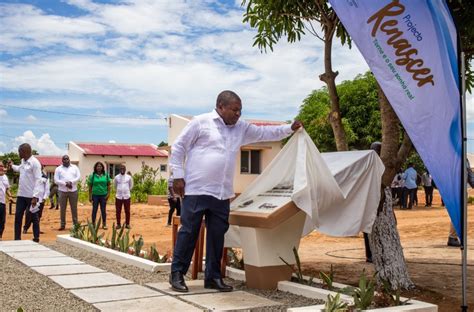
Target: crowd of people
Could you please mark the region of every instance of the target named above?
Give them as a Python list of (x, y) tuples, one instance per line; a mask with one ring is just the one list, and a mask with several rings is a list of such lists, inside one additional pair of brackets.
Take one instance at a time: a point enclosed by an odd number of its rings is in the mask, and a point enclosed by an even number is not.
[(395, 176), (391, 184), (393, 200), (395, 201), (395, 205), (399, 205), (400, 209), (411, 209), (415, 206), (418, 206), (418, 200), (417, 191), (419, 186), (423, 187), (425, 194), (425, 207), (431, 207), (433, 198), (434, 182), (431, 174), (427, 171), (420, 175), (416, 170), (413, 163), (408, 163), (406, 171), (399, 170)]
[[(14, 198), (11, 193), (9, 181), (6, 175), (6, 170), (12, 170), (19, 173), (19, 177), (14, 225), (14, 240), (21, 240), (21, 234), (25, 234), (33, 226), (33, 241), (39, 242), (41, 232), (40, 223), (46, 201), (49, 199), (51, 209), (60, 210), (60, 226), (58, 230), (62, 231), (66, 229), (66, 211), (69, 204), (73, 224), (78, 224), (78, 201), (79, 195), (78, 184), (81, 179), (81, 174), (79, 168), (71, 163), (68, 155), (62, 156), (62, 164), (55, 169), (53, 181), (49, 180), (40, 163), (32, 153), (31, 146), (27, 143), (19, 145), (18, 152), (21, 160), (20, 164), (14, 164), (10, 159), (5, 167), (0, 161), (0, 241), (3, 234), (6, 221), (6, 202), (14, 203)], [(95, 223), (98, 210), (100, 206), (102, 228), (107, 230), (107, 215), (106, 206), (113, 186), (115, 190), (116, 228), (124, 227), (130, 230), (131, 191), (133, 187), (133, 179), (129, 172), (127, 174), (125, 165), (120, 165), (119, 173), (112, 179), (106, 171), (103, 163), (97, 162), (94, 166), (92, 172), (87, 179), (89, 200), (92, 205), (91, 220)], [(122, 210), (124, 210), (125, 221), (122, 225)], [(176, 198), (174, 208), (180, 199)], [(179, 215), (179, 206), (177, 210)]]

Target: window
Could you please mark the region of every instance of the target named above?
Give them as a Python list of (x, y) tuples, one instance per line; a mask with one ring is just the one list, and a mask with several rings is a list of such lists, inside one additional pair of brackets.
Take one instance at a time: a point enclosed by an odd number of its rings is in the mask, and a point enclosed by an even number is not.
[(244, 150), (242, 151), (241, 152), (241, 173), (258, 174), (262, 173), (261, 172), (261, 151), (259, 150)]
[(167, 165), (165, 164), (161, 164), (160, 167), (160, 172), (166, 172), (167, 170)]
[(107, 163), (108, 169), (107, 171), (110, 177), (113, 178), (120, 173), (120, 168), (121, 164), (108, 164)]

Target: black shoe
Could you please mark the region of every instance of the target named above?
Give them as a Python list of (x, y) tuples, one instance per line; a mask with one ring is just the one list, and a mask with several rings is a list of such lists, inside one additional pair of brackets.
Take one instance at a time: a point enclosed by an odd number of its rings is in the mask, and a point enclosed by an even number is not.
[(55, 210), (58, 210), (60, 208), (56, 207)]
[(209, 289), (215, 289), (221, 292), (231, 292), (233, 289), (233, 287), (229, 285), (226, 285), (222, 279), (223, 278), (219, 278), (215, 279), (205, 279), (204, 282), (204, 288)]
[(116, 230), (121, 229), (121, 224), (117, 224), (116, 229), (118, 229)]
[(458, 239), (458, 238), (453, 237), (449, 237), (448, 239), (447, 246), (452, 247), (460, 247), (461, 245), (459, 240)]
[(48, 209), (54, 209), (56, 207), (52, 206)]
[(33, 241), (37, 243), (39, 243), (39, 238), (33, 238)]
[(188, 292), (189, 290), (185, 283), (184, 277), (182, 273), (178, 271), (174, 272), (172, 272), (169, 277), (169, 282), (173, 290), (180, 292)]
[(66, 228), (62, 226), (57, 230), (60, 231), (64, 231), (65, 229)]

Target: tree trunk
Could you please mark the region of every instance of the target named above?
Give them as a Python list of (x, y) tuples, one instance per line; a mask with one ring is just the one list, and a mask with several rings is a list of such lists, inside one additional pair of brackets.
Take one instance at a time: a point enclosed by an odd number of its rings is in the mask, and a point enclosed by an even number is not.
[(377, 278), (380, 283), (383, 280), (388, 281), (393, 289), (403, 288), (408, 289), (414, 287), (414, 283), (410, 280), (396, 224), (396, 221), (392, 206), (392, 196), (390, 186), (393, 179), (396, 173), (411, 151), (412, 145), (408, 135), (404, 131), (404, 137), (401, 146), (399, 146), (401, 126), (398, 118), (385, 95), (379, 85), (377, 84), (382, 126), (382, 146), (380, 155), (385, 167), (385, 171), (382, 178), (382, 194), (379, 206), (378, 214), (373, 226), (369, 241), (372, 253), (372, 258), (377, 274)]
[(400, 243), (400, 238), (397, 229), (392, 206), (391, 190), (387, 186), (385, 193), (383, 207), (379, 213), (374, 223), (371, 234), (369, 237), (372, 253), (372, 258), (377, 274), (377, 280), (380, 284), (383, 280), (389, 282), (392, 289), (397, 289), (402, 288), (407, 289), (411, 289), (415, 287), (408, 274), (407, 268), (402, 247)]
[(326, 83), (327, 86), (331, 104), (331, 111), (329, 115), (329, 121), (331, 125), (335, 139), (337, 151), (347, 151), (348, 149), (345, 133), (342, 122), (340, 111), (339, 98), (337, 92), (335, 80), (338, 74), (339, 73), (332, 70), (332, 42), (336, 28), (337, 21), (337, 17), (328, 19), (326, 25), (324, 41), (324, 62), (325, 72), (319, 76), (320, 80)]
[(404, 137), (401, 146), (399, 145), (400, 137), (400, 131), (401, 129), (400, 122), (395, 112), (391, 106), (383, 91), (377, 83), (378, 95), (381, 116), (382, 132), (382, 147), (380, 156), (385, 166), (385, 171), (382, 180), (382, 186), (390, 186), (393, 179), (399, 169), (408, 156), (412, 149), (412, 144), (409, 137), (405, 131), (403, 133)]

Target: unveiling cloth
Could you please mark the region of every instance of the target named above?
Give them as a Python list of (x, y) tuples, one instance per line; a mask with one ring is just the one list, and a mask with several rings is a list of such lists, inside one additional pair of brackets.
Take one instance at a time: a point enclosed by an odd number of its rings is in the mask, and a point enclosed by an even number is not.
[[(231, 203), (231, 210), (235, 210), (244, 203), (278, 185), (294, 185), (291, 199), (299, 209), (305, 212), (306, 216), (305, 225), (302, 234), (306, 235), (316, 229), (322, 233), (333, 236), (354, 236), (361, 232), (370, 233), (375, 220), (380, 197), (381, 179), (385, 168), (381, 160), (375, 151), (370, 150), (326, 153), (320, 153), (308, 134), (303, 129), (296, 132), (280, 152), (258, 177), (248, 186), (244, 192)], [(231, 226), (226, 235), (226, 247), (240, 247), (239, 226)]]

